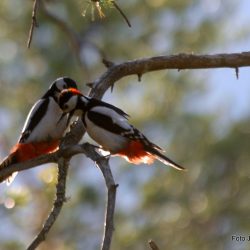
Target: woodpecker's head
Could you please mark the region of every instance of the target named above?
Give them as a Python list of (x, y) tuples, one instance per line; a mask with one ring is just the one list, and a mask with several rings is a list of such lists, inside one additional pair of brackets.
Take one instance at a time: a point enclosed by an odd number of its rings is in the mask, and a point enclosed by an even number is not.
[(78, 90), (74, 88), (70, 88), (62, 91), (61, 92), (59, 96), (59, 100), (58, 103), (60, 107), (63, 111), (64, 113), (68, 113), (74, 111), (75, 111), (80, 108), (79, 105), (81, 97), (83, 97), (82, 93)]
[(76, 82), (72, 79), (68, 77), (59, 77), (61, 78), (57, 78), (50, 86), (49, 89), (45, 94), (43, 97), (44, 98), (48, 97), (52, 97), (54, 98), (57, 103), (61, 91), (65, 89), (72, 88), (76, 89), (78, 88)]
[(65, 89), (62, 91), (61, 92), (59, 96), (58, 103), (63, 112), (63, 113), (59, 121), (67, 114), (69, 113), (69, 120), (74, 114), (76, 115), (80, 115), (84, 112), (83, 108), (85, 105), (84, 101), (82, 99), (87, 100), (85, 96), (78, 90), (74, 88), (68, 88), (70, 89)]

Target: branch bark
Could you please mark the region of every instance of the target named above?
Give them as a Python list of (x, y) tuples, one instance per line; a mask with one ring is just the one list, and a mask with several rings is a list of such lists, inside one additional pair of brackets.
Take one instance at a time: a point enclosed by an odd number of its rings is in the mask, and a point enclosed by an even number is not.
[(96, 163), (100, 170), (101, 170), (105, 180), (108, 195), (107, 196), (107, 201), (105, 218), (105, 222), (104, 231), (101, 249), (104, 250), (109, 250), (111, 245), (113, 232), (114, 230), (114, 216), (115, 208), (116, 194), (116, 190), (119, 184), (115, 184), (111, 170), (107, 159), (103, 158), (102, 157), (101, 161), (102, 162), (98, 161)]
[(154, 250), (159, 250), (158, 246), (157, 245), (153, 240), (149, 240), (148, 243), (151, 249)]
[(34, 0), (32, 12), (32, 19), (30, 28), (29, 33), (27, 44), (27, 46), (29, 49), (32, 41), (34, 29), (36, 27), (38, 27), (38, 25), (36, 17), (37, 10), (38, 8), (39, 0)]
[(250, 67), (250, 52), (244, 52), (240, 53), (224, 54), (204, 55), (182, 54), (174, 55), (145, 58), (129, 61), (118, 64), (114, 64), (108, 68), (106, 72), (99, 77), (93, 84), (92, 89), (89, 95), (96, 98), (101, 98), (109, 87), (113, 87), (114, 83), (120, 79), (126, 76), (133, 75), (142, 76), (144, 73), (161, 70), (172, 69), (182, 70), (187, 69), (200, 69), (223, 68), (231, 68), (237, 70), (241, 67)]

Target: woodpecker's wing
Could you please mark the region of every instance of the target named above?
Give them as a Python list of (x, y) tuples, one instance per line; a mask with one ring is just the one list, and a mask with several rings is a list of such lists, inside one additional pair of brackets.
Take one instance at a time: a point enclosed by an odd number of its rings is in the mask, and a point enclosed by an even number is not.
[(125, 116), (123, 112), (122, 114), (118, 108), (119, 112), (119, 113), (114, 109), (110, 109), (109, 107), (103, 106), (98, 106), (94, 107), (86, 113), (87, 116), (89, 120), (97, 126), (106, 130), (112, 133), (120, 135), (125, 132), (131, 129), (131, 125), (128, 123), (126, 114)]
[(94, 98), (90, 98), (88, 104), (87, 108), (90, 110), (94, 108), (102, 107), (107, 109), (106, 110), (104, 109), (101, 110), (101, 113), (104, 112), (104, 114), (108, 112), (108, 110), (112, 110), (126, 119), (128, 119), (129, 115), (119, 108), (113, 105), (100, 100)]
[(178, 170), (185, 170), (187, 169), (183, 167), (172, 160), (166, 156), (161, 153), (157, 148), (148, 146), (145, 146), (145, 150), (151, 154), (154, 155), (156, 159), (157, 159), (166, 165), (170, 166)]
[(41, 99), (36, 102), (31, 109), (27, 117), (19, 139), (19, 143), (25, 143), (25, 141), (26, 141), (33, 130), (41, 120), (44, 116), (48, 108), (49, 102), (49, 98), (44, 98), (46, 99)]

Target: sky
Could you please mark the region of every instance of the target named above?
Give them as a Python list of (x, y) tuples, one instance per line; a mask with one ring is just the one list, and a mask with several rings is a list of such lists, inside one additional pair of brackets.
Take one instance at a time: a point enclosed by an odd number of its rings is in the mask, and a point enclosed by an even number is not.
[[(202, 101), (205, 108), (209, 112), (213, 112), (219, 108), (225, 107), (228, 111), (228, 118), (234, 121), (239, 119), (246, 115), (250, 116), (250, 71), (249, 67), (239, 68), (239, 79), (236, 79), (236, 75), (234, 69), (221, 69), (211, 70), (211, 77), (206, 95), (205, 101), (202, 96)], [(232, 32), (231, 24), (227, 25), (222, 33), (229, 34), (228, 37), (239, 29), (245, 29), (246, 24), (250, 23), (250, 17), (249, 13), (250, 5), (250, 1), (244, 0), (240, 1), (240, 5), (238, 11), (237, 17), (234, 21), (235, 28)], [(247, 51), (249, 51), (250, 39), (249, 35), (248, 38), (244, 38), (238, 43), (231, 43), (230, 40), (227, 46), (224, 45), (220, 47), (215, 48), (217, 53), (237, 53)], [(246, 26), (246, 30), (250, 35), (250, 28)]]

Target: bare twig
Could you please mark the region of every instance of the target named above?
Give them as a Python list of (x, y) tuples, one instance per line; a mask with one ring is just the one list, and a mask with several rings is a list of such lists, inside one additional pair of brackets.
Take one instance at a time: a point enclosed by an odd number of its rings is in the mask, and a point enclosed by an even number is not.
[(115, 1), (111, 1), (114, 6), (122, 16), (130, 28), (131, 26), (131, 25), (129, 21), (129, 20), (125, 14), (119, 6)]
[(32, 250), (36, 249), (41, 242), (44, 241), (48, 233), (55, 222), (59, 214), (66, 199), (65, 195), (66, 185), (67, 174), (69, 163), (68, 159), (60, 158), (58, 161), (58, 182), (56, 188), (56, 198), (53, 205), (53, 208), (48, 217), (41, 230), (27, 249), (28, 250)]
[(159, 250), (159, 249), (155, 242), (151, 239), (151, 241), (150, 239), (148, 243), (150, 247), (152, 250)]
[(32, 41), (34, 29), (36, 27), (38, 27), (38, 23), (36, 17), (37, 10), (38, 8), (38, 4), (39, 0), (34, 0), (32, 14), (32, 19), (30, 28), (29, 33), (27, 44), (27, 46), (29, 49)]

